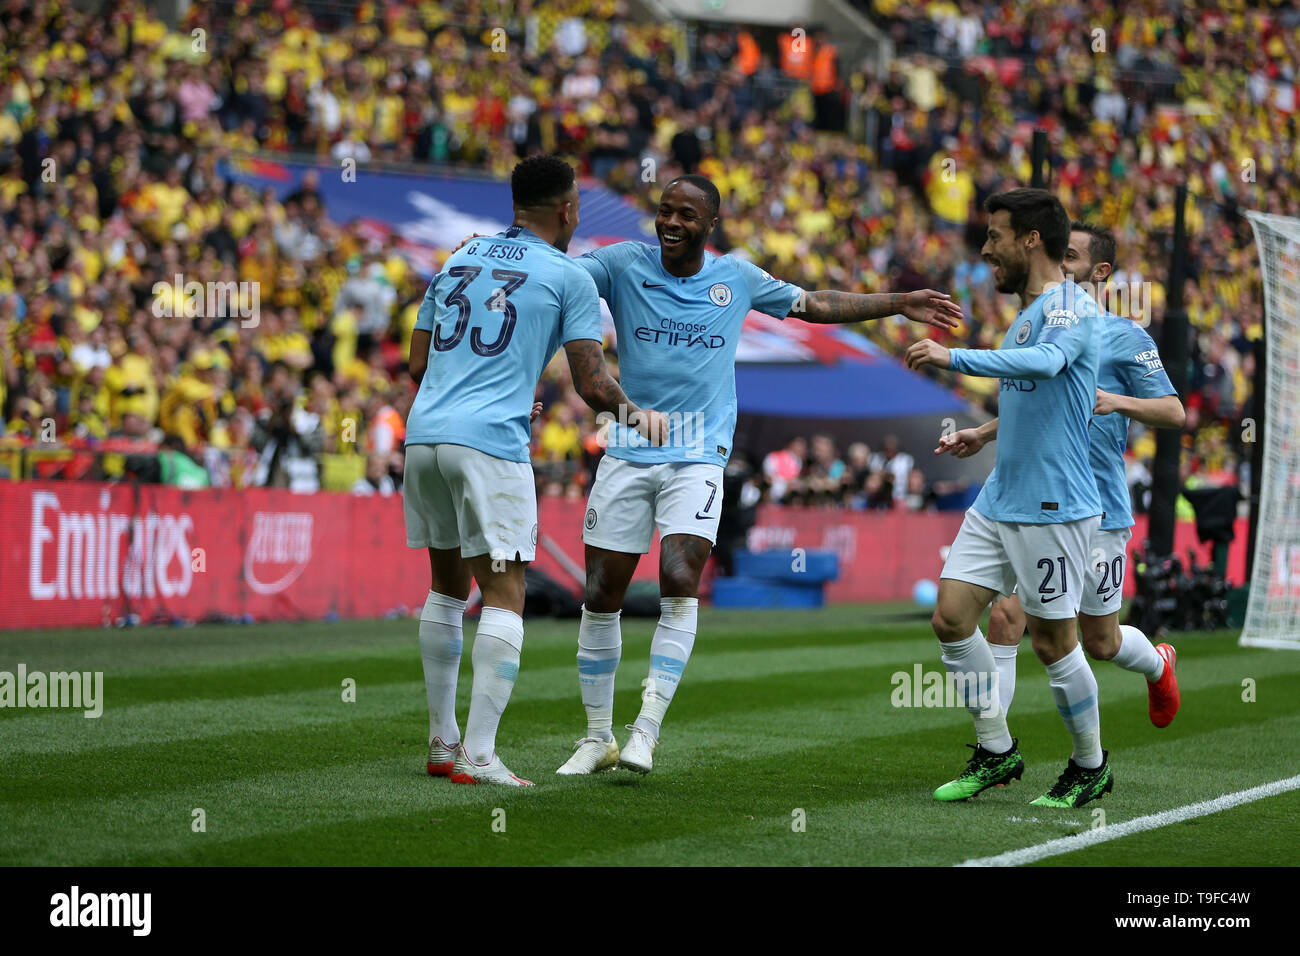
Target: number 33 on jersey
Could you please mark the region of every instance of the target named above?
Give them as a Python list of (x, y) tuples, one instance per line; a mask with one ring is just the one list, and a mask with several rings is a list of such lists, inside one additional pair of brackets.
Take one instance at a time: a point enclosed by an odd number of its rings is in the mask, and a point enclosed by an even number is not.
[(508, 461), (527, 462), (530, 432), (528, 419), (537, 382), (545, 366), (561, 345), (578, 339), (602, 340), (598, 297), (593, 279), (573, 260), (528, 230), (517, 226), (493, 237), (479, 237), (452, 255), (427, 290), (414, 328), (432, 332), (429, 363), (408, 421), (407, 443), (464, 445)]

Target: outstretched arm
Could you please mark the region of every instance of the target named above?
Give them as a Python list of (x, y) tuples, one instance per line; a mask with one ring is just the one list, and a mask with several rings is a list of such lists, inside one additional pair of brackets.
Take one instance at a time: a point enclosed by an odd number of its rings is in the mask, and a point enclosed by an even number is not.
[(1068, 363), (1068, 356), (1054, 343), (1043, 343), (1032, 347), (1016, 349), (949, 349), (930, 339), (923, 339), (910, 346), (905, 356), (906, 364), (913, 370), (930, 365), (980, 377), (1035, 379), (1049, 379), (1061, 372)]
[(824, 324), (845, 324), (872, 320), (903, 313), (909, 319), (943, 329), (956, 328), (962, 316), (961, 307), (946, 294), (927, 289), (906, 293), (861, 294), (829, 290), (821, 290), (804, 293), (797, 297), (788, 315), (811, 323)]

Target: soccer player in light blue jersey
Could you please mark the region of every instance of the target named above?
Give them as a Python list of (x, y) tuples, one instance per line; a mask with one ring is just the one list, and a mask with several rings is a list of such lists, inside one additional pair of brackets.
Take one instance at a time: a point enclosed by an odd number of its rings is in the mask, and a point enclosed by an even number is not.
[[(531, 785), (508, 770), (495, 750), (496, 731), (517, 677), (523, 637), (524, 567), (534, 559), (538, 532), (535, 487), (529, 456), (529, 421), (538, 377), (559, 346), (564, 345), (578, 394), (597, 412), (619, 412), (650, 436), (663, 430), (660, 415), (633, 406), (605, 368), (598, 297), (590, 276), (564, 253), (578, 223), (579, 196), (572, 167), (558, 157), (538, 156), (519, 163), (512, 176), (514, 223), (499, 236), (478, 238), (453, 254), (429, 286), (411, 339), (410, 375), (420, 385), (407, 421), (404, 507), (408, 546), (428, 549), (432, 581), (418, 630), (431, 720), (427, 773), (469, 784)], [(456, 687), (462, 647), (462, 619), (473, 576), (483, 593), (483, 607), (473, 647), (473, 689), (463, 742), (455, 716)]]
[(1059, 200), (1042, 189), (1016, 189), (988, 198), (989, 226), (981, 256), (992, 266), (997, 291), (1018, 294), (1022, 307), (997, 350), (948, 349), (930, 339), (912, 345), (906, 356), (913, 369), (929, 364), (967, 374), (1000, 378), (1000, 424), (995, 467), (963, 522), (945, 563), (932, 625), (942, 645), (944, 665), (965, 687), (979, 742), (962, 775), (934, 791), (938, 801), (962, 800), (1021, 776), (1025, 766), (1001, 706), (995, 660), (977, 622), (991, 601), (1018, 588), (1036, 653), (1047, 669), (1053, 697), (1073, 742), (1073, 753), (1059, 781), (1033, 804), (1075, 808), (1110, 791), (1114, 781), (1100, 740), (1097, 683), (1075, 635), (1090, 542), (1104, 511), (1089, 458), (1089, 426), (1096, 400), (1099, 362), (1101, 309), (1084, 290), (1063, 275), (1062, 263), (1070, 238), (1070, 220)]
[[(587, 716), (587, 733), (558, 774), (587, 774), (619, 766), (643, 774), (651, 769), (663, 719), (682, 678), (695, 641), (700, 576), (716, 538), (722, 502), (723, 468), (731, 452), (737, 411), (734, 371), (735, 355), (745, 316), (752, 308), (778, 318), (795, 317), (814, 323), (854, 323), (897, 314), (944, 329), (955, 326), (962, 312), (947, 296), (926, 289), (905, 294), (864, 295), (832, 291), (805, 292), (734, 256), (706, 252), (706, 240), (718, 222), (720, 198), (715, 185), (703, 176), (687, 175), (670, 182), (663, 191), (656, 218), (657, 246), (636, 242), (617, 243), (579, 257), (612, 311), (618, 342), (620, 381), (633, 401), (651, 404), (667, 416), (670, 435), (662, 447), (652, 448), (617, 421), (610, 422), (607, 451), (598, 468), (585, 518), (586, 589), (577, 653), (580, 689)], [(614, 678), (621, 656), (620, 614), (626, 591), (641, 555), (648, 552), (656, 528), (660, 535), (661, 614), (651, 645), (650, 667), (639, 714), (621, 751), (612, 734)]]
[[(1103, 506), (1102, 522), (1091, 543), (1079, 617), (1083, 645), (1092, 659), (1113, 661), (1120, 668), (1142, 674), (1147, 680), (1149, 718), (1156, 727), (1167, 727), (1179, 709), (1175, 650), (1167, 642), (1155, 646), (1137, 627), (1119, 624), (1120, 603), (1133, 521), (1124, 458), (1130, 418), (1152, 428), (1181, 428), (1186, 414), (1167, 376), (1154, 342), (1145, 330), (1129, 318), (1106, 313), (1101, 316), (1101, 355), (1096, 406), (1089, 424), (1091, 463)], [(1024, 613), (1016, 594), (994, 604), (987, 637), (998, 665), (1000, 698), (1004, 712), (1009, 711), (1015, 690), (1017, 648), (1025, 629)], [(1117, 253), (1113, 236), (1101, 225), (1075, 221), (1063, 265), (1068, 274), (1082, 277), (1094, 289), (1104, 288)], [(938, 450), (967, 458), (997, 436), (998, 419), (944, 438)]]

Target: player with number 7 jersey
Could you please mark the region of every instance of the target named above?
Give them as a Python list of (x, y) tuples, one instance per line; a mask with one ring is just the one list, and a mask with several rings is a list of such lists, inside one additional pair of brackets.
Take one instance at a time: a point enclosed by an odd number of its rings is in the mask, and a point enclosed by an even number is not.
[[(408, 547), (429, 549), (432, 585), (421, 616), (420, 639), (430, 716), (429, 774), (468, 784), (530, 785), (510, 771), (495, 753), (496, 731), (517, 677), (523, 637), (524, 565), (534, 559), (538, 533), (535, 484), (529, 457), (529, 423), (537, 381), (549, 359), (564, 345), (577, 391), (596, 411), (627, 416), (652, 439), (662, 432), (661, 415), (633, 406), (606, 369), (595, 283), (564, 252), (578, 224), (579, 196), (572, 167), (556, 156), (537, 156), (520, 162), (513, 173), (514, 223), (502, 234), (477, 239), (453, 254), (429, 286), (412, 335), (409, 371), (419, 387), (407, 421), (404, 502)], [(462, 742), (454, 710), (462, 643), (462, 621), (472, 576), (482, 591), (483, 607), (473, 649), (473, 687), (465, 737)]]
[[(650, 404), (665, 413), (671, 430), (662, 447), (649, 447), (616, 419), (609, 422), (607, 450), (596, 471), (584, 523), (586, 584), (578, 644), (578, 674), (588, 730), (558, 774), (593, 774), (617, 765), (643, 775), (651, 770), (665, 714), (682, 680), (695, 642), (701, 573), (715, 541), (722, 507), (722, 473), (731, 451), (736, 420), (735, 357), (743, 323), (750, 310), (817, 323), (855, 323), (899, 314), (944, 330), (956, 326), (962, 311), (948, 296), (925, 288), (908, 293), (860, 294), (826, 290), (808, 292), (776, 278), (737, 256), (711, 254), (705, 244), (719, 220), (720, 193), (708, 178), (693, 174), (674, 179), (663, 189), (655, 222), (659, 246), (636, 242), (618, 242), (579, 257), (611, 311), (618, 340), (621, 381), (632, 399)], [(660, 617), (651, 644), (649, 668), (639, 713), (621, 750), (611, 733), (615, 675), (621, 656), (620, 613), (628, 586), (642, 554), (648, 552), (656, 529), (660, 536)]]

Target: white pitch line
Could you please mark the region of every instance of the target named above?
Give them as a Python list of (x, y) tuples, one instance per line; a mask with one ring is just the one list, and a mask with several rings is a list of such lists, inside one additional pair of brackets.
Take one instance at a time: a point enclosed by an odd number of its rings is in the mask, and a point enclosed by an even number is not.
[(1051, 840), (1041, 844), (988, 857), (969, 859), (956, 866), (1017, 866), (1082, 849), (1137, 833), (1204, 816), (1300, 788), (1300, 774), (1213, 799), (1136, 818), (1130, 820)]

